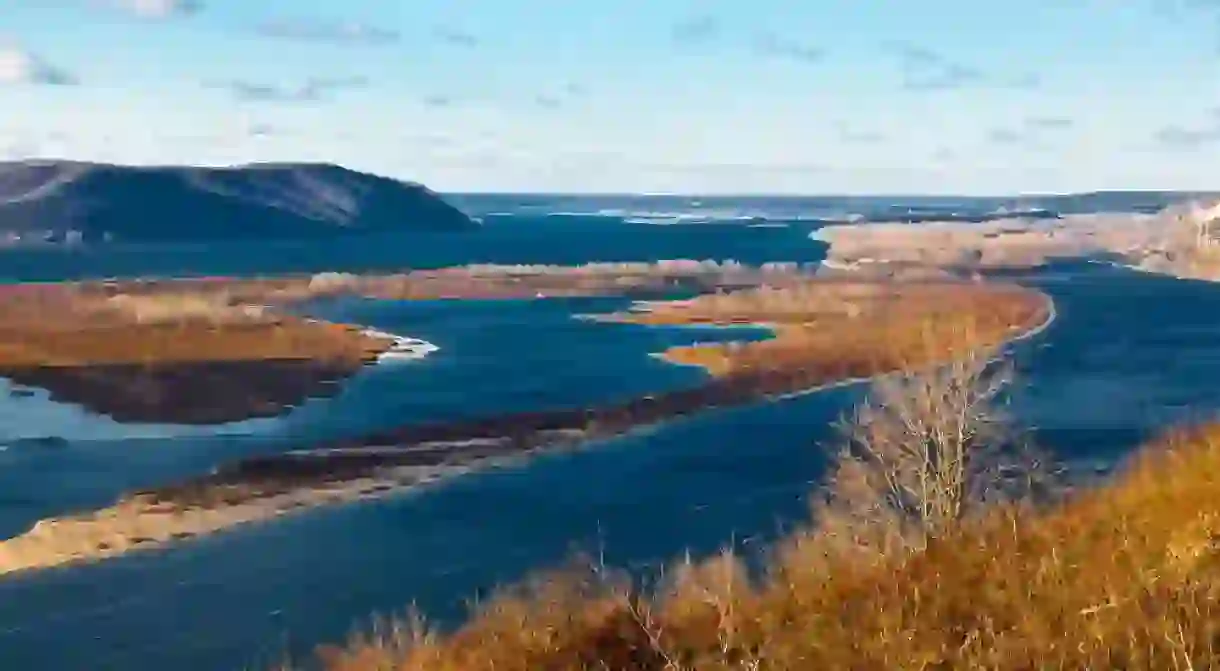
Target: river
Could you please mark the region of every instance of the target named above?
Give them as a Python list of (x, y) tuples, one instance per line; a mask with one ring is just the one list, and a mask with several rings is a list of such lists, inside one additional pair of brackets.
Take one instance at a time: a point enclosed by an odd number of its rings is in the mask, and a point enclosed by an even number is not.
[[(462, 477), (436, 487), (382, 500), (315, 511), (117, 560), (9, 577), (0, 582), (0, 665), (6, 668), (89, 669), (256, 669), (324, 641), (341, 640), (358, 620), (374, 612), (399, 612), (412, 602), (441, 619), (459, 616), (465, 599), (581, 550), (602, 551), (609, 564), (643, 569), (688, 551), (702, 555), (728, 543), (756, 547), (805, 517), (805, 496), (823, 474), (831, 422), (860, 397), (860, 387), (848, 387), (756, 406), (717, 411), (510, 468)], [(1, 511), (11, 529), (35, 513), (28, 500), (41, 500), (45, 510), (111, 497), (118, 486), (201, 469), (224, 455), (283, 449), (294, 441), (399, 420), (452, 415), (521, 403), (548, 403), (635, 393), (651, 384), (681, 384), (692, 371), (662, 365), (644, 354), (691, 335), (655, 330), (622, 330), (568, 319), (601, 300), (448, 306), (363, 302), (337, 307), (377, 327), (437, 341), (437, 358), (373, 371), (332, 401), (306, 408), (275, 428), (230, 436), (74, 441), (59, 448), (29, 444), (0, 453)], [(1040, 441), (1071, 459), (1109, 465), (1162, 426), (1220, 408), (1220, 288), (1093, 265), (1073, 265), (1015, 277), (1054, 296), (1059, 317), (1046, 332), (1018, 346), (1020, 380), (1012, 409)]]

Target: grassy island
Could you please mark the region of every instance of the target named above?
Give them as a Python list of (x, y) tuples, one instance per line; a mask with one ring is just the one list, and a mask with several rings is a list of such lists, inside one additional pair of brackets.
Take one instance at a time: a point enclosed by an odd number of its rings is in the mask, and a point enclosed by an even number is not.
[(726, 294), (703, 295), (687, 301), (639, 303), (632, 312), (611, 317), (617, 320), (641, 324), (666, 325), (767, 325), (775, 331), (773, 340), (704, 344), (670, 348), (663, 358), (676, 363), (701, 366), (719, 379), (787, 371), (821, 375), (828, 384), (845, 376), (862, 377), (926, 365), (946, 356), (946, 352), (929, 349), (928, 342), (956, 350), (968, 342), (994, 346), (1049, 319), (1049, 301), (1040, 293), (1015, 286), (944, 282), (907, 283), (842, 281), (811, 281), (781, 288), (763, 287)]
[(217, 423), (278, 414), (307, 397), (327, 392), (334, 382), (348, 376), (390, 348), (394, 341), (351, 326), (311, 321), (178, 288), (127, 293), (109, 286), (66, 285), (19, 285), (0, 288), (0, 375), (20, 384), (47, 388), (57, 400), (77, 403), (123, 422)]

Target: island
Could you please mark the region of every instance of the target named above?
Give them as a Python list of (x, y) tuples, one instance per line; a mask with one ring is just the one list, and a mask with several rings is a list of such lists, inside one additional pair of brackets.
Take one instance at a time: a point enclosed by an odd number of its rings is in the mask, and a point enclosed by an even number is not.
[(719, 407), (739, 405), (932, 364), (951, 356), (959, 347), (1000, 344), (1036, 333), (1054, 319), (1053, 305), (1047, 295), (1017, 286), (967, 282), (842, 281), (789, 275), (772, 285), (715, 292), (687, 299), (640, 303), (631, 310), (597, 318), (646, 324), (764, 324), (775, 328), (775, 338), (755, 343), (699, 345), (662, 354), (671, 361), (701, 365), (710, 372), (704, 381), (688, 388), (661, 392), (606, 405), (521, 412), (449, 423), (411, 425), (375, 434), (222, 465), (209, 475), (125, 495), (111, 507), (40, 521), (30, 531), (0, 543), (0, 572), (12, 572), (113, 556), (325, 504), (345, 502), (411, 489), (458, 473), (515, 461), (539, 452), (574, 448), (590, 440), (613, 437), (646, 426)]
[(65, 285), (0, 286), (0, 375), (22, 386), (45, 388), (55, 400), (78, 404), (121, 422), (212, 424), (276, 415), (306, 398), (332, 392), (335, 383), (394, 349), (398, 342), (393, 335), (376, 333), (356, 326), (310, 320), (244, 304), (232, 304), (192, 292), (165, 290), (129, 293), (98, 285)]
[(613, 315), (608, 319), (641, 324), (670, 325), (706, 324), (724, 326), (739, 324), (766, 325), (774, 331), (774, 339), (750, 342), (706, 343), (671, 348), (661, 356), (674, 363), (700, 366), (716, 378), (729, 380), (786, 373), (800, 380), (792, 383), (793, 392), (807, 382), (815, 384), (864, 377), (933, 364), (947, 353), (929, 348), (929, 342), (954, 351), (967, 346), (993, 346), (1049, 318), (1049, 304), (1043, 295), (1014, 285), (975, 285), (962, 283), (864, 282), (847, 280), (800, 283), (785, 287), (768, 286), (726, 294), (703, 295), (690, 300), (637, 303), (629, 313)]

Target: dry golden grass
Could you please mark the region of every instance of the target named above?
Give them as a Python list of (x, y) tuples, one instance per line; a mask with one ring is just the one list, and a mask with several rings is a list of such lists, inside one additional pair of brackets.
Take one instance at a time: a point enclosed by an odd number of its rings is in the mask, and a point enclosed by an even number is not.
[(230, 304), (226, 298), (206, 292), (156, 291), (110, 296), (65, 285), (12, 290), (0, 297), (0, 368), (96, 365), (161, 364), (226, 361), (305, 360), (364, 361), (389, 348), (389, 341), (369, 336), (354, 327), (265, 314), (246, 306)]
[(928, 347), (930, 341), (954, 350), (969, 345), (994, 346), (1046, 320), (1051, 303), (1043, 294), (1016, 286), (950, 282), (920, 283), (811, 281), (787, 287), (749, 289), (726, 294), (700, 296), (692, 300), (641, 304), (643, 311), (616, 316), (621, 320), (644, 324), (684, 325), (693, 324), (765, 324), (774, 328), (775, 338), (766, 341), (704, 344), (670, 348), (663, 357), (676, 363), (701, 366), (714, 376), (773, 370), (825, 369), (827, 380), (867, 376), (931, 363), (945, 354)]
[(1016, 506), (1000, 507), (919, 549), (866, 561), (837, 554), (817, 531), (808, 531), (789, 538), (776, 549), (764, 574), (751, 579), (738, 559), (728, 555), (676, 567), (661, 590), (645, 595), (602, 571), (553, 573), (489, 601), (458, 631), (441, 636), (412, 619), (385, 626), (320, 654), (328, 671), (692, 671), (844, 669), (1202, 669), (1220, 667), (1220, 426), (1214, 425), (1155, 441), (1109, 485), (1080, 492), (1050, 511), (1037, 511)]
[(353, 327), (283, 318), (274, 320), (216, 325), (202, 323), (87, 326), (67, 329), (0, 327), (0, 367), (156, 364), (227, 361), (316, 360), (364, 361), (388, 348), (389, 342), (363, 334)]

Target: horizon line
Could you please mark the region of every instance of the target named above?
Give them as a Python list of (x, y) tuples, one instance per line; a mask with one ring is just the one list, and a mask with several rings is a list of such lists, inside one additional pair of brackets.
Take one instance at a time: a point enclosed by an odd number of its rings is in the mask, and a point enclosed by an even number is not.
[(218, 164), (164, 163), (128, 163), (44, 156), (18, 159), (0, 159), (0, 164), (40, 164), (55, 163), (152, 170), (161, 169), (228, 169), (233, 170), (281, 167), (332, 167), (426, 187), (440, 195), (461, 196), (503, 196), (507, 195), (581, 197), (678, 197), (726, 199), (759, 198), (787, 199), (820, 198), (920, 199), (967, 200), (1010, 200), (1102, 195), (1220, 196), (1220, 189), (1110, 188), (1057, 191), (1037, 191), (1001, 193), (964, 193), (857, 191), (831, 192), (756, 191), (734, 192), (588, 190), (523, 190), (490, 188), (476, 189), (441, 189), (414, 178), (403, 178), (347, 166), (337, 162), (322, 160), (289, 160), (249, 161)]

